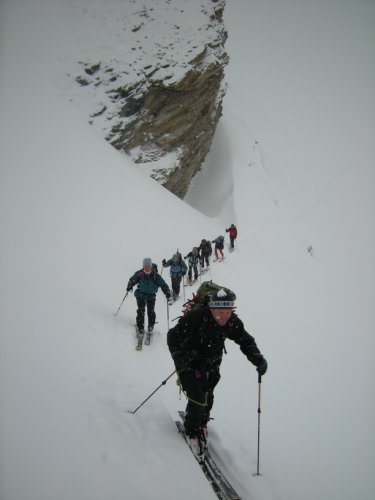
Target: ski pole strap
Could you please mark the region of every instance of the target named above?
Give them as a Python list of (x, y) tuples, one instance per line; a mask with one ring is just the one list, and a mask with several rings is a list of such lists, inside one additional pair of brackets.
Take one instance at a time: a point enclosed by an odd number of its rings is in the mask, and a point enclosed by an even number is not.
[(200, 402), (197, 401), (189, 397), (186, 391), (183, 388), (179, 377), (178, 375), (176, 382), (176, 383), (179, 387), (180, 394), (182, 392), (188, 400), (195, 404), (199, 406), (205, 407), (207, 406), (208, 392), (205, 393), (205, 399), (204, 403)]

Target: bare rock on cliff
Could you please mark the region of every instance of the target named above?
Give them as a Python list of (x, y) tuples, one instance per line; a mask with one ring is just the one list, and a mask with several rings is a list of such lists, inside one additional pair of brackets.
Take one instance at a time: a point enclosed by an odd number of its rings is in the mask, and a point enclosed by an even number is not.
[[(143, 0), (141, 11), (133, 0), (126, 0), (122, 9), (108, 13), (112, 20), (111, 27), (115, 26), (111, 37), (105, 39), (106, 45), (102, 45), (79, 63), (79, 70), (75, 77), (77, 88), (72, 100), (89, 112), (90, 122), (113, 146), (131, 157), (137, 165), (179, 197), (183, 197), (187, 190), (191, 179), (200, 168), (210, 148), (213, 136), (222, 111), (222, 100), (225, 93), (224, 68), (228, 61), (224, 48), (227, 35), (223, 23), (224, 0), (198, 0), (194, 3), (180, 0)], [(96, 15), (87, 10), (86, 15)]]

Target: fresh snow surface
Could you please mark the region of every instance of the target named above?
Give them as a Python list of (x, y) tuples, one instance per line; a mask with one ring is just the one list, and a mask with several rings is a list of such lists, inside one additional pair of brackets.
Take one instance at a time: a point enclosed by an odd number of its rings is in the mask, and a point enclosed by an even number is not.
[[(68, 24), (72, 5), (85, 9), (85, 2), (3, 1), (0, 6), (1, 305), (0, 372), (0, 500), (183, 500), (216, 498), (174, 425), (177, 411), (184, 408), (173, 377), (135, 415), (130, 414), (174, 369), (166, 345), (167, 317), (165, 300), (159, 291), (157, 306), (158, 323), (152, 345), (135, 352), (135, 300), (130, 294), (117, 317), (113, 316), (124, 295), (126, 282), (147, 255), (159, 264), (177, 248), (186, 253), (203, 238), (214, 238), (233, 222), (239, 227), (238, 249), (212, 268), (212, 279), (237, 292), (237, 312), (269, 361), (269, 372), (263, 377), (262, 392), (260, 477), (254, 477), (256, 466), (258, 386), (256, 372), (235, 345), (228, 342), (210, 428), (213, 448), (243, 500), (369, 500), (375, 499), (374, 305), (374, 171), (375, 3), (363, 1), (229, 1), (225, 13), (231, 61), (226, 71), (228, 87), (224, 111), (209, 158), (185, 199), (199, 211), (167, 192), (95, 134), (75, 107), (61, 93), (62, 65), (92, 43), (75, 48), (80, 23)], [(97, 15), (109, 5), (120, 6), (116, 0), (94, 2)], [(169, 322), (180, 313), (181, 300), (171, 307)], [(108, 18), (101, 29), (110, 31), (119, 25)]]

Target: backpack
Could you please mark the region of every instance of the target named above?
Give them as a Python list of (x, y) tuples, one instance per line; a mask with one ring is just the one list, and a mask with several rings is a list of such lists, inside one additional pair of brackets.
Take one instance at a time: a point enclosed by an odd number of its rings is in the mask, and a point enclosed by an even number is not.
[(181, 266), (181, 262), (182, 258), (181, 259), (181, 254), (177, 253), (173, 255), (172, 260), (172, 265), (175, 266)]
[[(202, 283), (197, 290), (196, 294), (193, 293), (193, 297), (182, 306), (184, 307), (183, 312), (184, 316), (188, 312), (192, 310), (196, 310), (208, 304), (212, 295), (216, 294), (219, 290), (223, 289), (227, 291), (231, 291), (228, 288), (218, 285), (211, 280)], [(235, 294), (231, 292), (234, 296), (235, 301)]]

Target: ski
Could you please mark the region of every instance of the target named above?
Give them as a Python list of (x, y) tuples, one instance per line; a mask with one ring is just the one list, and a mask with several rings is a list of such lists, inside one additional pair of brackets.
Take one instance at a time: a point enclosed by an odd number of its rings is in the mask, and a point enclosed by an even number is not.
[(144, 332), (140, 332), (137, 327), (136, 329), (137, 343), (137, 344), (135, 348), (137, 351), (141, 351), (143, 346), (143, 344)]
[[(212, 487), (215, 493), (220, 500), (241, 500), (241, 497), (236, 492), (227, 479), (213, 458), (207, 446), (207, 443), (204, 444), (204, 453), (199, 458), (192, 452), (195, 458)], [(187, 444), (189, 445), (184, 429), (183, 423), (180, 421), (175, 421), (178, 431), (182, 436)], [(183, 420), (184, 416), (184, 412), (179, 411), (179, 417)]]
[(221, 491), (226, 495), (224, 496), (225, 500), (241, 500), (241, 498), (234, 489), (217, 464), (214, 460), (209, 450), (207, 450), (205, 457), (205, 462), (215, 478), (215, 479), (220, 486)]
[(146, 337), (145, 341), (145, 345), (150, 345), (153, 334), (153, 329), (152, 331), (148, 331)]
[(177, 298), (172, 298), (168, 300), (168, 303), (170, 306), (174, 304), (180, 297), (180, 296), (175, 297)]
[(197, 284), (198, 279), (200, 275), (198, 275), (198, 278), (187, 282), (188, 283), (184, 284), (184, 287), (188, 287), (194, 285), (196, 282)]
[[(204, 461), (200, 462), (197, 457), (193, 454), (197, 461), (210, 484), (218, 498), (222, 500), (226, 500), (227, 499), (223, 496), (219, 486), (216, 483), (215, 478), (208, 468)], [(183, 424), (179, 421), (175, 421), (178, 431), (182, 436), (187, 444), (188, 444), (184, 430)]]

